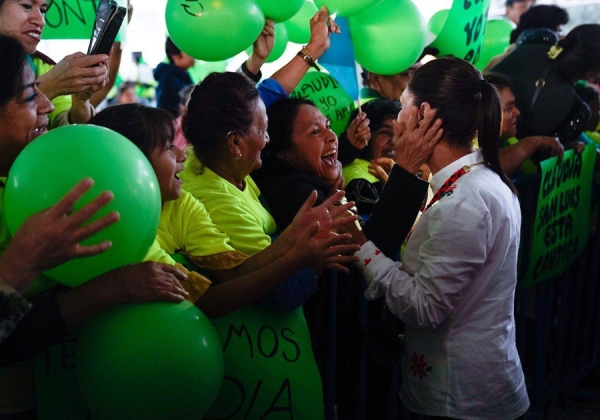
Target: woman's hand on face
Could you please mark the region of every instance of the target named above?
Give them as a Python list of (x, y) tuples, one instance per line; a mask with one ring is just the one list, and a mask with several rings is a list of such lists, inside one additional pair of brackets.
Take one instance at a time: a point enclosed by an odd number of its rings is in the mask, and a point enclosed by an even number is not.
[(355, 149), (361, 150), (367, 146), (371, 137), (371, 134), (369, 125), (370, 121), (364, 112), (360, 112), (350, 123), (346, 130), (346, 133), (348, 140), (352, 145)]
[(397, 145), (397, 152), (396, 163), (410, 173), (416, 174), (421, 166), (428, 160), (437, 144), (443, 135), (442, 122), (441, 118), (436, 118), (436, 112), (428, 103), (424, 102), (424, 107), (423, 118), (419, 121), (419, 108), (415, 106), (411, 107), (409, 111), (409, 120), (407, 124), (397, 121), (395, 123), (394, 143)]
[(89, 95), (102, 88), (107, 81), (108, 77), (108, 63), (109, 57), (106, 55), (86, 55), (80, 52), (78, 52), (64, 58), (49, 71), (38, 78), (39, 86), (40, 90), (51, 100), (59, 96), (63, 95), (80, 94), (85, 95), (85, 92), (90, 90)]
[(108, 296), (112, 296), (111, 303), (139, 303), (159, 301), (174, 302), (180, 302), (187, 298), (188, 294), (181, 285), (180, 282), (187, 280), (187, 276), (181, 271), (171, 265), (148, 261), (118, 268), (95, 278), (90, 281), (102, 282), (102, 287), (106, 287)]
[(324, 237), (320, 237), (320, 234), (323, 230), (317, 221), (305, 231), (294, 247), (290, 252), (296, 253), (298, 258), (303, 262), (305, 266), (315, 268), (319, 274), (325, 268), (330, 268), (346, 273), (350, 270), (344, 266), (358, 260), (353, 254), (361, 248), (357, 245), (349, 243), (351, 239), (351, 235), (347, 234), (340, 235), (330, 232)]
[(29, 217), (17, 231), (11, 241), (2, 260), (2, 276), (18, 276), (22, 278), (32, 280), (43, 271), (53, 268), (71, 259), (91, 256), (104, 252), (110, 248), (112, 242), (106, 241), (91, 245), (80, 245), (82, 241), (116, 222), (119, 218), (118, 212), (112, 212), (94, 221), (90, 221), (98, 211), (112, 200), (113, 196), (111, 192), (103, 192), (94, 199), (76, 211), (72, 211), (75, 204), (93, 185), (92, 179), (86, 178), (78, 183), (58, 202), (53, 206)]
[(311, 34), (309, 42), (306, 47), (314, 58), (315, 59), (319, 59), (330, 46), (330, 37), (331, 33), (340, 34), (340, 28), (330, 16), (327, 9), (324, 5), (310, 21), (310, 30)]

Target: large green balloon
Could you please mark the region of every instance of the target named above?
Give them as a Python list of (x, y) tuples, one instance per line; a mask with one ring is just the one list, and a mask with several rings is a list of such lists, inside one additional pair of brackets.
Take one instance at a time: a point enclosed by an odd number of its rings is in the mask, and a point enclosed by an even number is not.
[(309, 71), (302, 79), (295, 90), (291, 93), (290, 97), (308, 99), (314, 102), (316, 107), (331, 121), (331, 128), (338, 136), (345, 131), (350, 121), (350, 115), (355, 108), (354, 102), (352, 98), (343, 88), (338, 81), (328, 74), (320, 72)]
[(305, 0), (287, 0), (283, 1), (279, 0), (256, 0), (266, 17), (271, 19), (278, 23), (286, 21), (295, 15), (301, 8)]
[(425, 22), (415, 4), (410, 0), (385, 0), (359, 14), (350, 17), (349, 21), (352, 40), (355, 50), (356, 60), (360, 65), (369, 71), (377, 74), (388, 75), (399, 73), (407, 69), (417, 61), (421, 54), (425, 45), (427, 30)]
[(310, 39), (310, 19), (314, 17), (318, 10), (314, 3), (305, 0), (299, 12), (285, 22), (288, 34), (289, 40), (290, 41), (295, 43), (304, 44), (308, 43)]
[(195, 65), (187, 70), (195, 85), (200, 82), (209, 74), (215, 72), (222, 72), (226, 71), (227, 61), (225, 60), (221, 61), (209, 62), (200, 60), (196, 60)]
[(320, 8), (324, 5), (328, 10), (331, 14), (335, 13), (340, 16), (345, 17), (351, 16), (361, 12), (380, 3), (383, 0), (315, 0), (315, 4)]
[(492, 59), (497, 55), (502, 54), (510, 42), (510, 35), (514, 27), (513, 26), (512, 22), (507, 19), (493, 19), (488, 21), (481, 49), (481, 54), (475, 66), (480, 70), (483, 70)]
[(96, 183), (76, 205), (76, 210), (103, 191), (110, 190), (114, 195), (114, 200), (98, 212), (98, 218), (116, 209), (120, 214), (119, 221), (84, 241), (84, 244), (97, 243), (106, 240), (112, 241), (112, 246), (108, 251), (92, 257), (75, 259), (46, 272), (50, 278), (73, 287), (114, 268), (141, 261), (155, 238), (160, 216), (161, 206), (160, 189), (151, 164), (138, 148), (128, 139), (106, 128), (87, 125), (71, 125), (52, 130), (27, 146), (16, 159), (9, 173), (5, 195), (5, 213), (9, 231), (14, 234), (23, 221), (33, 214), (52, 206), (79, 181), (90, 176)]
[(87, 323), (80, 332), (76, 353), (76, 375), (80, 391), (94, 417), (100, 419), (200, 419), (207, 412), (219, 393), (223, 374), (223, 356), (219, 338), (209, 319), (189, 301), (178, 303), (154, 303), (134, 305), (124, 305), (107, 311)]
[(261, 32), (265, 23), (264, 14), (253, 0), (207, 0), (192, 2), (181, 0), (169, 0), (166, 7), (166, 22), (169, 33), (173, 41), (181, 50), (197, 59), (207, 61), (218, 61), (230, 58), (243, 51), (252, 44)]
[(277, 23), (275, 26), (275, 40), (273, 48), (266, 61), (271, 63), (281, 57), (286, 50), (289, 39), (285, 23)]

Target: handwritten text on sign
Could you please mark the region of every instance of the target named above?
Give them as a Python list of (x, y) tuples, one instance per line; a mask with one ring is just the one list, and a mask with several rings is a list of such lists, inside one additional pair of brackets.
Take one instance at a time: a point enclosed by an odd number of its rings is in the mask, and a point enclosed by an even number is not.
[(591, 185), (595, 155), (595, 147), (591, 144), (580, 154), (575, 154), (572, 150), (565, 153), (563, 161), (559, 165), (557, 157), (542, 162), (542, 178), (533, 233), (531, 254), (527, 273), (519, 287), (529, 287), (548, 279), (560, 273), (579, 256), (586, 244), (589, 236), (590, 202)]
[[(92, 33), (94, 22), (99, 0), (48, 0), (48, 7), (45, 18), (46, 25), (42, 35), (42, 39), (89, 39)], [(116, 40), (123, 41), (127, 23), (124, 21), (118, 34)], [(120, 6), (127, 7), (127, 0), (116, 0)]]
[(441, 56), (450, 55), (464, 59), (474, 64), (479, 58), (483, 41), (487, 20), (491, 0), (454, 0), (445, 23), (438, 36), (431, 46), (439, 49)]
[(288, 313), (266, 310), (252, 304), (225, 317), (212, 320), (222, 342), (225, 361), (223, 383), (217, 400), (205, 418), (210, 420), (267, 418), (276, 413), (283, 418), (306, 418), (315, 419), (322, 418), (323, 410), (321, 382), (313, 355), (307, 326), (301, 309)]

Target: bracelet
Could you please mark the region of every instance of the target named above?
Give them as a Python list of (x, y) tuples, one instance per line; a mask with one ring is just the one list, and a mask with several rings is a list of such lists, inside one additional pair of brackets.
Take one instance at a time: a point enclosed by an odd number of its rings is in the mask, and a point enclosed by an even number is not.
[(306, 48), (307, 47), (303, 47), (297, 54), (297, 56), (301, 57), (310, 67), (312, 67), (318, 71), (321, 71), (320, 67), (316, 64), (315, 60)]

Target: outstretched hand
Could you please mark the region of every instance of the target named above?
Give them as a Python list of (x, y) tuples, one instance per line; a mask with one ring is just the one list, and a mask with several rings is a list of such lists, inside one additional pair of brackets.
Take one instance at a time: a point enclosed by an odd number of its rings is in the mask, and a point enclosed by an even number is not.
[(323, 230), (319, 222), (315, 222), (309, 229), (305, 230), (291, 252), (297, 253), (300, 260), (304, 261), (307, 266), (314, 267), (319, 273), (325, 268), (329, 268), (346, 273), (350, 270), (343, 265), (350, 264), (358, 259), (352, 255), (361, 248), (360, 246), (349, 243), (352, 235), (346, 234), (339, 235), (328, 231), (326, 236), (322, 234)]
[(111, 241), (104, 241), (96, 244), (82, 246), (81, 242), (119, 220), (118, 212), (112, 212), (96, 220), (91, 221), (98, 211), (113, 199), (113, 194), (109, 192), (103, 192), (94, 199), (76, 211), (73, 211), (75, 204), (93, 185), (93, 179), (87, 178), (78, 183), (59, 201), (55, 205), (28, 218), (16, 232), (0, 262), (0, 274), (4, 280), (18, 287), (27, 287), (28, 283), (44, 271), (55, 267), (71, 259), (92, 256), (110, 249)]
[(347, 212), (355, 205), (352, 201), (345, 204), (338, 205), (344, 195), (344, 191), (338, 191), (330, 196), (319, 206), (313, 207), (317, 199), (317, 192), (313, 191), (299, 210), (288, 228), (290, 234), (293, 242), (299, 241), (306, 231), (316, 223), (320, 226), (315, 234), (316, 238), (323, 238), (328, 237), (331, 231), (345, 224), (350, 223), (356, 220), (356, 216)]
[(396, 163), (410, 173), (416, 174), (421, 166), (428, 160), (437, 144), (443, 135), (442, 122), (441, 118), (436, 118), (436, 112), (428, 103), (424, 102), (423, 118), (419, 120), (419, 108), (415, 106), (410, 107), (408, 123), (400, 122), (399, 118), (395, 123), (394, 138), (394, 142), (397, 146), (397, 152)]

